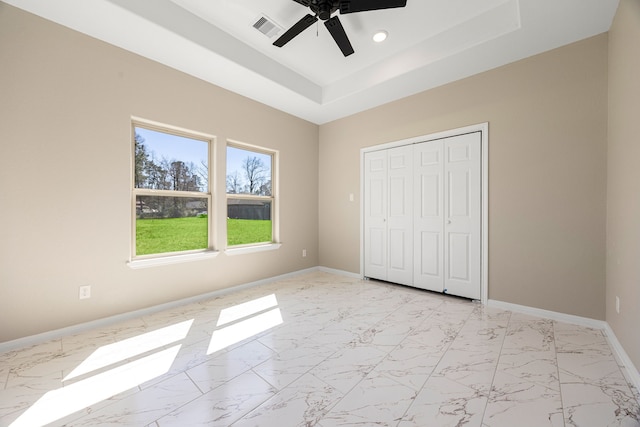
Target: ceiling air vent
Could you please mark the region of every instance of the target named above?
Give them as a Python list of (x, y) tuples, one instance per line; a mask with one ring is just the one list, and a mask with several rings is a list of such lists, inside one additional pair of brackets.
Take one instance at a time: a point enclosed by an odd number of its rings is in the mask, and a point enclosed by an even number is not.
[(265, 15), (261, 15), (255, 22), (252, 26), (263, 34), (270, 38), (276, 35), (282, 31), (282, 27), (277, 24), (272, 20)]

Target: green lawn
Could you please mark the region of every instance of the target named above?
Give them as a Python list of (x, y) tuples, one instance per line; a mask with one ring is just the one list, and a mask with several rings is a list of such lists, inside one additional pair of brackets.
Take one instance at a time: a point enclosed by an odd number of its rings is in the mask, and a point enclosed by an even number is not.
[[(208, 248), (207, 223), (207, 217), (189, 217), (185, 218), (151, 219), (136, 219), (136, 255), (155, 254), (191, 250), (204, 249)], [(272, 241), (272, 225), (270, 220), (251, 220), (227, 219), (228, 246)]]
[(272, 220), (255, 220), (233, 219), (227, 219), (227, 237), (228, 245), (230, 246), (254, 243), (272, 242)]
[(147, 219), (138, 219), (136, 222), (136, 254), (141, 255), (200, 249), (205, 249), (208, 247), (207, 224), (207, 217), (189, 217), (187, 218)]

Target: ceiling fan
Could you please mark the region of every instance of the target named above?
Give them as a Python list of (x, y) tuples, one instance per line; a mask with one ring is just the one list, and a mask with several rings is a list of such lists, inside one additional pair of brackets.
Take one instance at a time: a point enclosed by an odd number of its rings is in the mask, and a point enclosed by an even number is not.
[(354, 53), (353, 48), (345, 31), (337, 15), (332, 17), (331, 15), (338, 10), (343, 14), (392, 8), (405, 7), (407, 0), (292, 0), (308, 8), (315, 14), (308, 14), (302, 18), (272, 44), (278, 47), (282, 47), (302, 32), (320, 19), (323, 21), (326, 27), (345, 57)]

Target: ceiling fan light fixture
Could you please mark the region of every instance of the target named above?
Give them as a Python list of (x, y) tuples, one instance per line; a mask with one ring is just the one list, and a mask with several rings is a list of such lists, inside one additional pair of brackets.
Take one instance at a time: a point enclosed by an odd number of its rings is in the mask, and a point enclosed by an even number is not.
[[(295, 2), (310, 9), (308, 14), (297, 22), (276, 40), (273, 45), (281, 48), (301, 33), (319, 20), (323, 21), (326, 28), (345, 57), (355, 53), (347, 34), (339, 19), (338, 14), (331, 16), (334, 12), (339, 11), (339, 15), (360, 12), (406, 7), (407, 0), (292, 0)], [(388, 34), (385, 30), (380, 30), (377, 37), (373, 38), (378, 42), (383, 41)]]
[(373, 41), (377, 43), (380, 43), (384, 41), (388, 36), (388, 32), (384, 30), (378, 30), (373, 36)]

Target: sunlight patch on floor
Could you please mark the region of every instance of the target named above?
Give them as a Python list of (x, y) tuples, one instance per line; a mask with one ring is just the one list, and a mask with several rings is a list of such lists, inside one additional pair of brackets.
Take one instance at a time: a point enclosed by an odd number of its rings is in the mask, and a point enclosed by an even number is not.
[[(234, 306), (222, 310), (218, 319), (217, 326), (226, 325), (235, 321), (237, 322), (214, 331), (207, 351), (208, 355), (251, 337), (283, 323), (282, 316), (280, 310), (277, 306), (278, 302), (274, 294), (273, 294)], [(273, 307), (277, 307), (267, 311), (263, 311)]]
[(177, 345), (167, 349), (93, 376), (62, 388), (48, 392), (18, 418), (10, 427), (30, 427), (48, 424), (130, 389), (168, 372), (182, 345)]
[(182, 322), (137, 336), (100, 347), (62, 380), (66, 381), (134, 357), (178, 341), (186, 337), (195, 319)]

